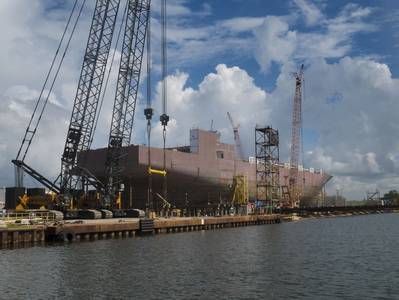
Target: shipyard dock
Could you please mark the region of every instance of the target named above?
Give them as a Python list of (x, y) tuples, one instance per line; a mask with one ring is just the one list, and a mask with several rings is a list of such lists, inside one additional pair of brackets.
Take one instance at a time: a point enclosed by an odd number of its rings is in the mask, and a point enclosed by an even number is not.
[(166, 218), (146, 219), (132, 218), (85, 220), (71, 220), (44, 225), (27, 225), (15, 226), (8, 228), (0, 228), (0, 248), (11, 248), (26, 247), (43, 244), (47, 242), (72, 242), (76, 241), (133, 237), (137, 235), (151, 234), (172, 233), (205, 230), (210, 230), (254, 225), (273, 224), (280, 223), (282, 219), (280, 215), (274, 214), (272, 215), (254, 215), (232, 216), (208, 217), (184, 217)]

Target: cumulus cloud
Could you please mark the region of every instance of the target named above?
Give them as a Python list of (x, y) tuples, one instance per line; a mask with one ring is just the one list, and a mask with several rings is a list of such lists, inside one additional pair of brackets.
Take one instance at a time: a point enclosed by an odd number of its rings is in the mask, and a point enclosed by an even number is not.
[[(307, 125), (319, 129), (319, 141), (325, 152), (332, 156), (334, 161), (341, 161), (347, 165), (347, 169), (330, 169), (338, 175), (349, 175), (356, 176), (358, 180), (362, 178), (375, 178), (389, 174), (393, 175), (399, 171), (391, 161), (397, 159), (389, 155), (399, 149), (399, 143), (393, 137), (398, 126), (395, 121), (395, 112), (399, 107), (396, 95), (399, 91), (399, 81), (393, 78), (387, 65), (367, 59), (356, 59), (345, 57), (338, 62), (330, 65), (323, 61), (312, 64), (307, 73), (308, 111), (309, 116), (306, 120)], [(338, 90), (342, 95), (342, 100), (331, 103), (326, 100), (329, 94), (332, 94)], [(328, 116), (327, 120), (322, 118)]]
[[(346, 189), (347, 195), (351, 197), (361, 196), (369, 186), (373, 186), (376, 181), (381, 189), (387, 189), (391, 186), (392, 178), (399, 172), (398, 165), (398, 157), (394, 155), (399, 149), (399, 142), (393, 138), (398, 129), (395, 113), (399, 108), (399, 103), (396, 96), (399, 91), (399, 79), (393, 78), (388, 66), (370, 59), (345, 57), (334, 63), (327, 63), (325, 59), (320, 58), (311, 60), (305, 72), (305, 88), (306, 92), (303, 107), (304, 131), (310, 130), (317, 132), (317, 143), (312, 150), (305, 154), (304, 160), (306, 165), (322, 168), (337, 177), (330, 187), (334, 190), (335, 182), (342, 187), (351, 185), (355, 181), (358, 188), (354, 192), (354, 186)], [(271, 118), (280, 130), (283, 143), (289, 144), (289, 122), (282, 120), (281, 115), (290, 116), (294, 86), (294, 81), (286, 72), (279, 75), (276, 88), (271, 94), (272, 111)], [(288, 158), (288, 153), (283, 150), (282, 155)], [(350, 177), (350, 181), (341, 180)]]
[[(241, 124), (245, 152), (249, 155), (252, 151), (252, 144), (253, 129), (256, 124), (266, 124), (269, 119), (270, 110), (268, 106), (268, 96), (266, 92), (255, 85), (254, 80), (246, 71), (236, 67), (229, 67), (223, 64), (215, 66), (215, 72), (207, 74), (197, 87), (187, 87), (187, 82), (190, 76), (185, 73), (178, 72), (174, 75), (170, 75), (167, 80), (168, 84), (169, 113), (172, 117), (171, 126), (168, 127), (168, 137), (169, 145), (183, 145), (188, 143), (189, 139), (189, 129), (193, 127), (198, 127), (208, 129), (213, 119), (213, 127), (222, 133), (223, 140), (232, 141), (232, 130), (226, 115), (228, 110), (231, 113), (237, 123)], [(161, 143), (161, 127), (157, 126), (154, 131), (154, 140), (159, 146)], [(160, 95), (161, 87), (158, 85), (156, 97), (156, 103), (160, 104)], [(158, 104), (157, 110), (159, 113), (160, 109)]]
[[(339, 58), (345, 56), (351, 51), (353, 42), (352, 35), (376, 30), (375, 26), (363, 20), (371, 14), (372, 10), (355, 5), (347, 4), (336, 17), (330, 18), (325, 17), (319, 10), (312, 6), (318, 13), (311, 14), (309, 11), (305, 14), (306, 20), (309, 18), (315, 22), (307, 22), (311, 25), (318, 25), (315, 27), (305, 32), (290, 29), (290, 24), (292, 20), (286, 16), (271, 16), (265, 18), (263, 24), (257, 27), (252, 29), (256, 38), (256, 45), (255, 54), (258, 62), (263, 70), (268, 70), (272, 61), (283, 65), (294, 59), (301, 60), (318, 57), (325, 58)], [(303, 0), (299, 0), (295, 2), (306, 11), (305, 7), (311, 4)], [(309, 16), (317, 15), (317, 18)]]
[[(0, 148), (1, 154), (0, 164), (2, 171), (0, 174), (0, 179), (4, 185), (6, 184), (13, 185), (13, 169), (11, 166), (11, 159), (15, 158), (21, 142), (24, 131), (28, 123), (36, 101), (39, 91), (27, 88), (26, 86), (20, 86), (9, 89), (0, 102), (0, 123), (1, 133)], [(55, 102), (49, 102), (47, 109), (47, 113), (43, 118), (32, 146), (27, 158), (31, 162), (33, 167), (50, 177), (54, 179), (59, 171), (60, 155), (64, 141), (63, 131), (66, 130), (67, 122), (67, 111)], [(36, 185), (38, 184), (28, 178), (27, 183)]]
[(283, 63), (291, 57), (295, 49), (297, 42), (297, 37), (296, 32), (290, 31), (288, 23), (279, 17), (272, 16), (266, 17), (262, 25), (253, 30), (257, 42), (256, 57), (258, 62), (263, 70), (267, 70), (270, 66), (271, 62)]
[[(11, 160), (15, 158), (43, 83), (63, 30), (73, 2), (67, 2), (62, 6), (54, 6), (52, 1), (41, 1), (5, 0), (0, 2), (0, 24), (3, 29), (3, 33), (0, 37), (0, 63), (1, 67), (0, 78), (0, 178), (1, 185), (12, 185), (14, 181)], [(77, 28), (79, 34), (75, 34), (73, 38), (55, 87), (50, 95), (48, 104), (27, 158), (32, 167), (51, 179), (55, 179), (60, 170), (60, 158), (63, 148), (72, 105), (75, 96), (80, 67), (94, 2), (87, 1)], [(27, 177), (27, 184), (36, 186), (39, 184)], [(48, 96), (46, 88), (43, 95)]]

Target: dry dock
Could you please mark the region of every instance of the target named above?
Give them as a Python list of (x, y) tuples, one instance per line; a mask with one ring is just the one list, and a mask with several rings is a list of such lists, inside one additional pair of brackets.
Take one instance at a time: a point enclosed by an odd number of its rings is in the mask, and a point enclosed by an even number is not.
[(281, 215), (246, 215), (244, 216), (200, 217), (185, 217), (146, 219), (132, 218), (111, 219), (89, 220), (75, 220), (59, 222), (50, 225), (32, 226), (23, 226), (4, 229), (0, 229), (0, 248), (8, 248), (32, 246), (38, 243), (57, 241), (55, 242), (70, 242), (82, 240), (90, 240), (114, 238), (131, 237), (138, 235), (182, 232), (202, 230), (208, 230), (255, 225), (281, 223)]

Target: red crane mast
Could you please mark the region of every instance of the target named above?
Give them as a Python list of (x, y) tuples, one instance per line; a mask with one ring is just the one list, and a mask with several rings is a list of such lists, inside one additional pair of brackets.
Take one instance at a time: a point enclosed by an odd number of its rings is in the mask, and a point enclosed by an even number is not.
[(298, 169), (300, 150), (302, 123), (302, 104), (303, 82), (304, 65), (302, 64), (300, 68), (299, 72), (294, 73), (295, 81), (296, 81), (295, 92), (292, 115), (292, 127), (291, 146), (290, 169), (290, 173), (289, 182), (290, 190), (291, 206), (295, 207), (299, 205), (299, 178)]

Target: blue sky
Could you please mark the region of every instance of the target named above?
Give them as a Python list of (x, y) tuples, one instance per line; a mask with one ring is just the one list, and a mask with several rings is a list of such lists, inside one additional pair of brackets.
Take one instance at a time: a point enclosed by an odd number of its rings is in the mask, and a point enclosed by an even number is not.
[[(256, 124), (272, 125), (280, 130), (281, 142), (281, 160), (289, 161), (291, 112), (295, 81), (292, 75), (301, 63), (305, 64), (305, 97), (303, 105), (304, 151), (305, 167), (321, 168), (335, 176), (328, 189), (332, 193), (337, 188), (349, 198), (362, 199), (367, 191), (379, 188), (382, 192), (399, 187), (399, 139), (395, 138), (399, 129), (396, 113), (399, 109), (399, 56), (399, 1), (287, 0), (218, 0), (210, 1), (168, 0), (168, 52), (169, 60), (168, 95), (171, 120), (168, 130), (169, 146), (187, 144), (189, 128), (196, 126), (209, 128), (212, 120), (226, 142), (233, 142), (233, 135), (225, 113), (229, 111), (240, 126), (240, 132), (246, 155), (253, 155), (253, 129)], [(4, 33), (0, 36), (0, 100), (0, 186), (12, 183), (12, 168), (9, 162), (16, 152), (15, 136), (21, 138), (72, 4), (73, 0), (1, 0), (0, 5), (0, 24)], [(53, 92), (48, 110), (28, 158), (43, 173), (57, 176), (54, 165), (58, 165), (67, 128), (92, 12), (94, 1), (88, 1), (61, 75)], [(159, 81), (160, 77), (159, 54), (159, 0), (153, 0), (152, 34), (154, 83), (153, 88), (155, 113), (160, 112)], [(93, 146), (102, 147), (106, 145), (114, 91), (111, 84)], [(145, 94), (141, 92), (132, 142), (145, 143), (145, 124), (143, 113)], [(161, 134), (159, 124), (153, 124), (154, 144), (160, 144)], [(110, 80), (115, 83), (117, 72), (115, 67)]]
[[(367, 18), (367, 22), (376, 26), (376, 31), (364, 34), (354, 35), (352, 38), (352, 48), (348, 54), (352, 56), (367, 56), (378, 57), (380, 61), (386, 63), (391, 67), (391, 71), (394, 76), (398, 75), (399, 56), (397, 51), (399, 46), (398, 22), (399, 16), (399, 2), (394, 0), (367, 0), (357, 1), (335, 0), (333, 1), (313, 1), (322, 11), (327, 17), (333, 18), (341, 11), (343, 7), (349, 3), (356, 4), (363, 7), (370, 7), (373, 11)], [(210, 7), (211, 11), (208, 15), (191, 18), (190, 26), (204, 26), (227, 19), (238, 17), (264, 17), (268, 15), (285, 16), (295, 12), (298, 9), (293, 1), (264, 1), (258, 0), (238, 1), (187, 1), (186, 5), (193, 11), (199, 11), (203, 10), (204, 2)], [(227, 55), (219, 55), (209, 60), (204, 64), (193, 66), (195, 67), (185, 66), (180, 68), (184, 71), (187, 70), (191, 73), (191, 83), (198, 84), (204, 76), (212, 70), (215, 64), (218, 64), (222, 60), (228, 65), (236, 65), (244, 68), (256, 81), (259, 86), (264, 87), (268, 90), (275, 88), (275, 81), (276, 77), (279, 73), (279, 68), (278, 64), (273, 66), (266, 74), (260, 70), (259, 66), (253, 56), (244, 55), (238, 59)], [(293, 29), (303, 32), (322, 32), (321, 28), (308, 28), (303, 19), (298, 19), (293, 25)], [(337, 59), (330, 59), (331, 63)], [(190, 72), (193, 68), (196, 72)], [(244, 33), (245, 36), (250, 33)]]
[[(370, 13), (363, 19), (369, 24), (375, 27), (371, 30), (366, 32), (360, 32), (351, 36), (351, 49), (344, 54), (353, 57), (370, 57), (388, 65), (393, 76), (397, 77), (399, 73), (399, 58), (398, 54), (399, 38), (397, 21), (399, 20), (399, 3), (393, 0), (377, 1), (354, 1), (336, 0), (334, 1), (308, 1), (308, 3), (313, 4), (328, 18), (333, 18), (340, 14), (343, 8), (348, 5), (370, 8)], [(227, 5), (225, 1), (187, 1), (185, 5), (193, 11), (204, 11), (204, 5), (209, 9), (209, 14), (193, 17), (189, 22), (191, 27), (199, 27), (217, 23), (227, 19), (242, 17), (260, 18), (272, 15), (282, 17), (298, 14), (298, 5), (293, 1), (262, 1), (258, 0), (248, 1), (240, 1), (228, 1)], [(191, 86), (196, 86), (201, 82), (204, 76), (213, 70), (215, 65), (222, 62), (230, 66), (237, 66), (245, 70), (254, 80), (257, 86), (269, 92), (273, 91), (276, 87), (276, 80), (281, 71), (281, 63), (273, 62), (267, 70), (262, 70), (254, 56), (247, 53), (235, 53), (231, 51), (218, 54), (201, 63), (175, 65), (179, 70), (191, 74), (187, 84)], [(310, 28), (304, 18), (298, 17), (291, 20), (292, 30), (307, 33), (324, 33), (324, 28), (316, 26)], [(304, 115), (304, 149), (309, 150), (317, 145), (319, 134), (316, 129), (306, 128), (306, 115)], [(342, 99), (342, 94), (338, 92), (328, 97), (324, 101), (333, 103)], [(333, 63), (337, 62), (342, 56), (326, 57), (326, 61)], [(241, 37), (250, 37), (251, 32), (244, 32)], [(304, 60), (296, 60), (298, 65)]]

